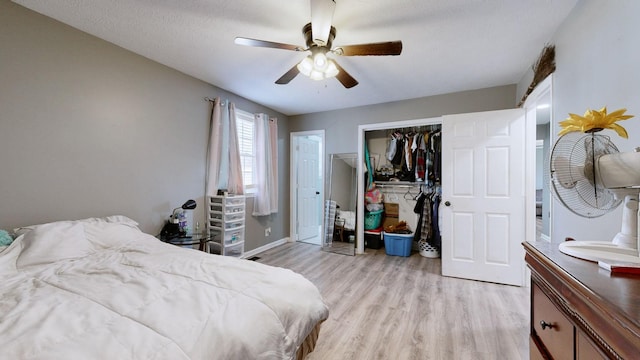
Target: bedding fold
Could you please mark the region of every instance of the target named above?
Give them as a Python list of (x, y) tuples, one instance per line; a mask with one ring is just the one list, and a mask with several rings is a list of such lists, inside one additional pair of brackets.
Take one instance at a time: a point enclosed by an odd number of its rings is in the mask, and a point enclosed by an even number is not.
[(214, 358), (291, 359), (306, 336), (328, 316), (328, 310), (315, 286), (302, 276), (289, 270), (240, 259), (219, 256), (166, 244), (132, 226), (99, 222), (61, 222), (40, 226), (17, 238), (12, 245), (0, 254), (0, 334), (0, 350), (7, 358), (180, 359)]

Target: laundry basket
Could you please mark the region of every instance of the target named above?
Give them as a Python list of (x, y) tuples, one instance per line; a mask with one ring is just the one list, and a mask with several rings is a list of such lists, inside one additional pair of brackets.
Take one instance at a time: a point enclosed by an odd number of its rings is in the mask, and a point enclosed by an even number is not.
[(375, 211), (367, 212), (365, 213), (364, 226), (365, 230), (371, 230), (379, 228), (381, 223), (382, 217), (384, 210), (377, 210), (379, 211)]
[(424, 257), (431, 258), (438, 258), (440, 255), (438, 249), (432, 246), (428, 243), (424, 241), (419, 241), (418, 244), (419, 250), (419, 254)]

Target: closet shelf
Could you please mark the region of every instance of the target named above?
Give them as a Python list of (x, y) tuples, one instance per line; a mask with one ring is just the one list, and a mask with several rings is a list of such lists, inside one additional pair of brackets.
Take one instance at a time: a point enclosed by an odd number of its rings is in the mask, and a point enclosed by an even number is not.
[(419, 182), (399, 181), (376, 181), (375, 183), (377, 187), (392, 187), (405, 188), (409, 188), (419, 186), (425, 184), (423, 182)]

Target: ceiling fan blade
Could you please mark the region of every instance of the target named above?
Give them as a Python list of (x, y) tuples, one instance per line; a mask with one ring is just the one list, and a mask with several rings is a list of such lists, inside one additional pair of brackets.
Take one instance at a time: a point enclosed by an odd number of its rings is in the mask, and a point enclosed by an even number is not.
[(277, 84), (287, 84), (298, 75), (299, 71), (296, 64), (288, 71), (282, 76), (277, 80), (274, 82)]
[(305, 51), (305, 49), (295, 45), (274, 42), (240, 37), (236, 37), (234, 42), (238, 45), (250, 46), (255, 47), (263, 47), (280, 49), (296, 51)]
[(366, 56), (373, 55), (377, 56), (394, 55), (400, 55), (402, 51), (402, 41), (392, 41), (390, 42), (384, 42), (344, 46), (338, 47), (333, 50), (336, 54), (346, 56)]
[(330, 32), (336, 4), (334, 0), (310, 0), (312, 35), (314, 41), (319, 41), (322, 45), (327, 44)]
[(336, 62), (335, 63), (335, 64), (339, 71), (336, 77), (341, 84), (346, 88), (351, 88), (357, 85), (358, 85), (358, 81), (356, 80), (349, 74)]

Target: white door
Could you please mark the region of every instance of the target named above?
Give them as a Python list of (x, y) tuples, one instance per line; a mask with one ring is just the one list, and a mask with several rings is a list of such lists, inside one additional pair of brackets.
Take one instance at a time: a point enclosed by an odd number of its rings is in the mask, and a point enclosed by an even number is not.
[(525, 239), (525, 119), (523, 109), (506, 110), (444, 116), (442, 129), (442, 199), (440, 208), (442, 219), (441, 233), (442, 239), (442, 275), (521, 286), (524, 281), (524, 254), (521, 244)]
[(319, 198), (320, 192), (318, 179), (319, 175), (319, 146), (318, 141), (306, 136), (300, 136), (298, 140), (297, 182), (298, 186), (297, 193), (297, 215), (298, 241), (310, 242), (318, 245), (321, 243), (320, 230)]

